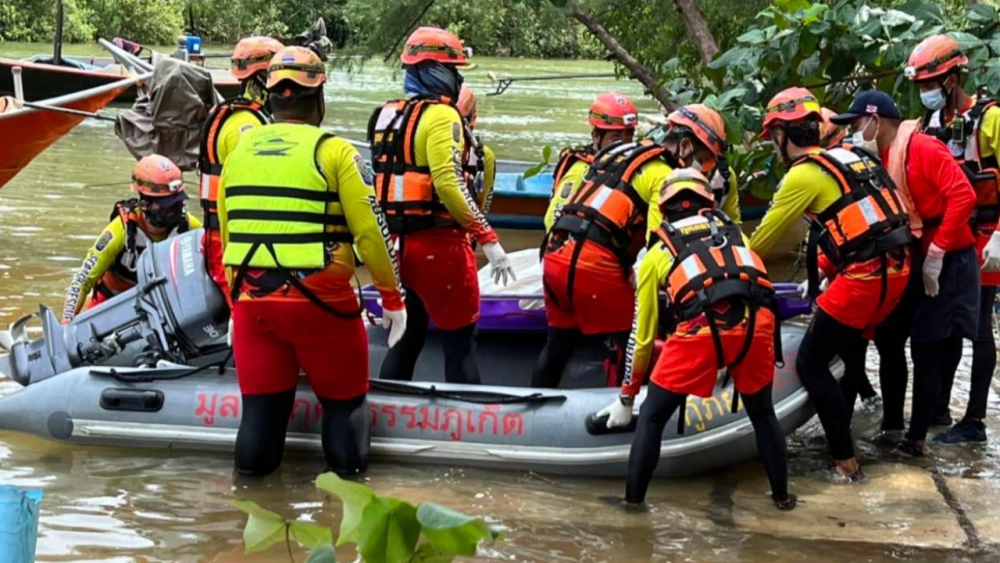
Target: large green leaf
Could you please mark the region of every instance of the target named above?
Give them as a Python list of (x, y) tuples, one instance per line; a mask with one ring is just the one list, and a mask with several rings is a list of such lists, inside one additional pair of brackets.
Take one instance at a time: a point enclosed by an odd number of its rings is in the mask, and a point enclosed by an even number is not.
[(967, 13), (968, 19), (972, 22), (983, 24), (996, 22), (998, 19), (998, 14), (997, 10), (994, 6), (984, 3), (979, 3), (970, 7)]
[(730, 106), (735, 101), (737, 101), (747, 94), (747, 89), (744, 87), (736, 87), (727, 90), (718, 97), (717, 104), (718, 107), (724, 109)]
[(328, 545), (332, 543), (332, 531), (330, 527), (310, 522), (298, 521), (289, 522), (289, 536), (305, 547), (312, 549), (322, 545)]
[(808, 0), (775, 0), (774, 4), (783, 11), (792, 13), (810, 8), (811, 4)]
[(941, 24), (944, 20), (944, 14), (940, 6), (936, 3), (925, 0), (910, 0), (900, 7), (899, 10), (912, 15), (919, 20), (925, 21), (932, 20)]
[(320, 475), (316, 481), (316, 486), (339, 497), (343, 505), (343, 515), (337, 545), (342, 545), (349, 542), (356, 541), (359, 527), (366, 506), (376, 499), (374, 492), (366, 486), (341, 479), (333, 472)]
[(336, 563), (336, 554), (333, 545), (328, 544), (318, 546), (311, 551), (304, 563)]
[(961, 49), (968, 54), (971, 50), (980, 49), (984, 47), (984, 42), (979, 38), (969, 33), (963, 32), (950, 32), (946, 34), (956, 41)]
[(280, 515), (263, 508), (253, 501), (243, 500), (237, 500), (230, 503), (234, 507), (248, 514), (248, 521), (243, 533), (244, 548), (247, 553), (265, 550), (274, 545), (286, 539), (286, 520)]
[(910, 26), (916, 21), (915, 17), (899, 10), (888, 9), (881, 15), (880, 20), (882, 25), (887, 28), (893, 28), (901, 26)]
[(378, 498), (365, 508), (358, 536), (357, 544), (358, 550), (366, 563), (407, 563), (413, 555), (420, 535), (421, 526), (416, 517), (416, 509), (409, 503), (393, 498)]
[(820, 58), (820, 53), (815, 51), (812, 55), (802, 60), (798, 65), (797, 72), (801, 77), (816, 76), (819, 68)]
[(494, 540), (500, 537), (500, 531), (489, 526), (483, 519), (466, 515), (445, 507), (432, 503), (422, 503), (417, 511), (417, 519), (423, 528), (422, 533), (427, 540), (445, 553), (451, 553), (456, 555), (471, 556), (475, 555), (478, 543), (483, 540)]
[(446, 553), (433, 544), (425, 542), (419, 545), (411, 563), (450, 563), (455, 559), (456, 555)]
[(756, 45), (765, 42), (767, 38), (763, 29), (751, 29), (737, 38), (737, 42)]

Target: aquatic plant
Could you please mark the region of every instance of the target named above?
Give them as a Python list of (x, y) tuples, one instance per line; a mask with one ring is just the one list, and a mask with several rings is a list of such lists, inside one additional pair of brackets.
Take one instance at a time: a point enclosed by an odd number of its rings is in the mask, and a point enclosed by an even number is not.
[[(425, 502), (416, 507), (398, 498), (377, 496), (372, 489), (362, 484), (341, 479), (332, 472), (317, 477), (316, 487), (339, 497), (343, 505), (343, 514), (336, 546), (354, 543), (364, 562), (371, 563), (447, 563), (459, 556), (474, 556), (481, 541), (495, 541), (502, 538), (501, 531), (481, 518), (469, 516), (433, 503)], [(305, 563), (331, 563), (336, 561), (332, 531), (329, 527), (310, 522), (286, 519), (280, 515), (263, 508), (253, 501), (239, 500), (230, 504), (249, 515), (243, 534), (244, 547), (247, 553), (266, 550), (284, 541), (290, 560), (294, 562), (292, 551), (293, 542), (311, 550)]]

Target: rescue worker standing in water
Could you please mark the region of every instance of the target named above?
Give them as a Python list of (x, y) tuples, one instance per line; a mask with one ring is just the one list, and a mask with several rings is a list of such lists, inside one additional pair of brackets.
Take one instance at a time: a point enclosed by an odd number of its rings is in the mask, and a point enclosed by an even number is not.
[(213, 107), (206, 118), (199, 153), (200, 191), (200, 201), (204, 214), (205, 235), (203, 239), (203, 253), (208, 266), (207, 270), (229, 300), (229, 288), (225, 270), (222, 262), (222, 248), (217, 211), (218, 203), (218, 186), (225, 161), (234, 150), (243, 132), (270, 123), (270, 112), (267, 99), (266, 82), (267, 68), (274, 55), (284, 47), (280, 42), (268, 37), (249, 37), (239, 41), (232, 54), (230, 71), (240, 82), (240, 95), (225, 101)]
[(88, 253), (67, 291), (61, 322), (68, 323), (84, 308), (89, 309), (135, 286), (137, 282), (136, 268), (139, 256), (151, 242), (162, 242), (173, 235), (202, 227), (198, 219), (187, 213), (185, 203), (187, 197), (181, 171), (169, 158), (154, 154), (143, 158), (133, 167), (131, 188), (139, 197), (115, 203), (109, 223)]
[[(977, 330), (971, 337), (973, 351), (969, 399), (964, 417), (958, 424), (933, 439), (939, 443), (986, 442), (985, 415), (990, 386), (997, 360), (993, 328), (993, 316), (997, 287), (1000, 283), (1000, 234), (997, 230), (1000, 213), (998, 198), (1000, 167), (997, 160), (1000, 153), (1000, 108), (994, 99), (987, 97), (974, 98), (963, 90), (961, 77), (969, 61), (954, 40), (944, 35), (936, 35), (925, 40), (915, 48), (909, 59), (905, 75), (921, 89), (921, 100), (927, 111), (922, 122), (922, 131), (938, 138), (948, 146), (952, 155), (961, 165), (975, 190), (976, 202), (973, 224), (976, 250), (982, 265)], [(934, 424), (951, 424), (950, 407), (951, 388), (955, 375), (954, 369), (946, 369), (934, 417)]]
[[(777, 300), (762, 261), (747, 248), (747, 242), (740, 229), (728, 216), (716, 210), (716, 197), (709, 181), (697, 170), (681, 169), (669, 174), (659, 205), (665, 220), (650, 239), (649, 250), (640, 267), (633, 328), (629, 342), (626, 374), (619, 398), (597, 414), (608, 417), (607, 428), (626, 426), (631, 422), (634, 402), (649, 368), (654, 342), (661, 326), (669, 326), (667, 339), (651, 376), (646, 397), (642, 405), (629, 459), (625, 501), (642, 504), (659, 459), (665, 425), (679, 408), (682, 422), (688, 394), (711, 397), (718, 377), (731, 377), (755, 430), (757, 443), (770, 481), (773, 502), (782, 510), (792, 510), (797, 499), (788, 493), (786, 442), (771, 401), (777, 341)], [(666, 318), (661, 318), (660, 290), (667, 292)]]
[(224, 168), (219, 190), (219, 218), (224, 250), (223, 262), (230, 270), (232, 282), (234, 350), (243, 408), (236, 444), (235, 467), (240, 474), (266, 475), (281, 465), (288, 421), (293, 407), (300, 371), (304, 371), (322, 407), (321, 436), (326, 465), (344, 477), (365, 469), (368, 449), (368, 423), (363, 411), (368, 387), (368, 342), (358, 298), (351, 284), (356, 269), (352, 243), (356, 246), (383, 301), (383, 322), (389, 330), (389, 346), (394, 345), (406, 330), (406, 313), (384, 222), (372, 185), (372, 175), (361, 155), (347, 142), (319, 129), (325, 113), (323, 86), (326, 80), (325, 68), (315, 53), (303, 47), (286, 47), (270, 62), (267, 85), (275, 123), (246, 131)]
[(614, 92), (606, 92), (598, 95), (590, 107), (588, 121), (591, 126), (591, 144), (563, 149), (553, 172), (553, 191), (544, 219), (545, 231), (550, 231), (557, 217), (577, 187), (582, 184), (596, 153), (615, 143), (622, 142), (631, 143), (638, 123), (638, 111), (628, 97)]
[(465, 131), (462, 118), (456, 107), (463, 82), (457, 68), (468, 61), (460, 40), (445, 29), (420, 27), (408, 37), (401, 57), (405, 70), (406, 99), (391, 101), (374, 111), (368, 126), (377, 195), (388, 219), (388, 229), (398, 242), (401, 279), (407, 293), (406, 307), (410, 326), (399, 345), (389, 350), (381, 367), (380, 379), (411, 380), (418, 357), (423, 349), (429, 320), (439, 329), (445, 357), (445, 379), (451, 383), (480, 384), (475, 343), (480, 298), (477, 267), (469, 235), (483, 248), (496, 282), (516, 278), (497, 235), (482, 213), (467, 185), (464, 167)]
[[(771, 205), (751, 239), (750, 248), (765, 257), (792, 224), (804, 215), (811, 224), (807, 259), (809, 296), (816, 296), (821, 275), (833, 281), (817, 300), (817, 309), (800, 346), (796, 362), (797, 371), (812, 400), (828, 440), (834, 461), (833, 476), (855, 483), (865, 477), (854, 452), (849, 421), (840, 388), (829, 367), (834, 357), (854, 346), (892, 311), (904, 293), (909, 271), (909, 247), (912, 241), (906, 209), (899, 202), (893, 182), (872, 153), (856, 147), (824, 151), (819, 147), (820, 105), (814, 96), (805, 88), (790, 88), (777, 94), (768, 104), (764, 120), (762, 138), (773, 141), (778, 158), (789, 167)], [(824, 252), (820, 264), (819, 248)]]
[(477, 98), (474, 92), (468, 87), (463, 85), (460, 94), (456, 107), (463, 119), (466, 153), (463, 158), (466, 184), (469, 188), (483, 216), (488, 216), (491, 205), (496, 175), (496, 160), (493, 151), (481, 141), (474, 131), (478, 114)]
[[(625, 349), (631, 325), (635, 291), (632, 267), (647, 238), (647, 221), (658, 221), (660, 216), (656, 203), (662, 186), (677, 161), (665, 148), (650, 141), (628, 142), (624, 140), (606, 146), (596, 154), (582, 184), (573, 190), (543, 242), (543, 284), (549, 329), (548, 338), (533, 371), (532, 386), (554, 388), (559, 386), (565, 368), (573, 352), (585, 337), (603, 337), (610, 351), (606, 366), (608, 386), (618, 386), (623, 376)], [(622, 95), (612, 95), (604, 104), (595, 106), (601, 113), (596, 116), (592, 108), (591, 119), (621, 127), (634, 125), (639, 121), (631, 102)]]

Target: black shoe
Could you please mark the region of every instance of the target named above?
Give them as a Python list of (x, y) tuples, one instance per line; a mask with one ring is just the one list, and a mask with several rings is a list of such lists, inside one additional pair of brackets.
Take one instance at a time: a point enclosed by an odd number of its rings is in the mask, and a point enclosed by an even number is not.
[(931, 422), (931, 426), (951, 426), (954, 422), (949, 412), (944, 412), (940, 413), (936, 413), (933, 418)]
[(777, 508), (782, 511), (791, 511), (797, 506), (797, 496), (792, 494), (787, 494), (780, 498), (772, 496), (772, 500)]
[(929, 454), (929, 451), (926, 445), (920, 445), (909, 439), (905, 438), (893, 449), (892, 454), (898, 457), (913, 458), (920, 458)]
[(969, 419), (964, 419), (946, 431), (935, 436), (933, 440), (936, 442), (946, 444), (956, 444), (970, 442), (986, 442), (987, 438), (985, 426), (983, 422)]
[(642, 514), (647, 512), (648, 508), (644, 501), (636, 502), (630, 501), (621, 497), (603, 496), (599, 499), (609, 505), (627, 514)]
[(875, 439), (874, 442), (878, 445), (889, 447), (894, 447), (904, 438), (905, 432), (904, 430), (882, 430)]

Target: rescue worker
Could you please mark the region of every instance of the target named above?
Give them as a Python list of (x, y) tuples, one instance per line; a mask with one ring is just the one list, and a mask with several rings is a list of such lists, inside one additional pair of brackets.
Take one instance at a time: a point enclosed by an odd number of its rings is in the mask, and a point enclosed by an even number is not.
[(200, 201), (204, 214), (205, 235), (203, 239), (203, 252), (209, 273), (228, 299), (229, 287), (222, 261), (222, 249), (217, 212), (218, 186), (225, 161), (234, 150), (242, 134), (250, 129), (270, 123), (270, 112), (267, 101), (266, 80), (267, 68), (274, 55), (284, 47), (280, 42), (268, 37), (249, 37), (239, 41), (232, 54), (230, 71), (240, 82), (240, 95), (215, 106), (209, 112), (203, 130), (199, 159), (200, 185)]
[(463, 85), (456, 106), (463, 119), (466, 153), (463, 158), (466, 184), (469, 188), (484, 217), (489, 214), (496, 177), (496, 160), (493, 151), (487, 146), (483, 144), (479, 136), (474, 133), (478, 111), (476, 95), (469, 87)]
[[(620, 385), (624, 370), (625, 349), (631, 325), (635, 291), (633, 265), (647, 238), (647, 221), (660, 221), (660, 213), (656, 203), (666, 178), (676, 165), (676, 160), (665, 147), (651, 141), (627, 142), (622, 141), (605, 147), (597, 153), (581, 185), (574, 189), (542, 245), (545, 304), (549, 329), (547, 342), (536, 363), (532, 377), (532, 387), (554, 388), (559, 386), (565, 368), (574, 350), (585, 339), (603, 339), (610, 353), (605, 364), (608, 386)], [(634, 124), (639, 117), (631, 113), (632, 104), (623, 96), (617, 96), (606, 108), (601, 120), (607, 123)]]
[(468, 61), (461, 40), (446, 30), (421, 26), (407, 38), (401, 58), (405, 71), (405, 99), (388, 102), (372, 114), (367, 132), (376, 174), (376, 192), (388, 219), (388, 229), (398, 242), (401, 279), (407, 293), (407, 314), (411, 325), (399, 345), (388, 351), (381, 368), (380, 379), (411, 380), (418, 357), (423, 349), (429, 320), (436, 326), (445, 352), (445, 380), (452, 383), (481, 383), (475, 356), (475, 340), (480, 301), (477, 267), (470, 236), (483, 248), (497, 284), (516, 277), (496, 234), (485, 218), (468, 187), (464, 171), (465, 135), (462, 118), (456, 107), (463, 80), (458, 69)]
[[(1000, 151), (1000, 109), (994, 99), (984, 96), (975, 98), (964, 91), (962, 83), (968, 60), (954, 40), (945, 35), (935, 35), (921, 42), (911, 54), (905, 74), (921, 89), (921, 101), (927, 110), (922, 121), (923, 131), (937, 137), (947, 145), (952, 155), (962, 167), (975, 191), (976, 201), (973, 224), (976, 250), (982, 265), (977, 330), (971, 337), (973, 354), (969, 398), (964, 418), (951, 429), (934, 438), (943, 443), (986, 442), (986, 435), (984, 422), (990, 386), (997, 360), (993, 329), (993, 313), (997, 287), (1000, 283), (1000, 236), (997, 230), (1000, 207), (998, 196), (1000, 169), (996, 160)], [(946, 369), (934, 419), (934, 424), (951, 425), (949, 405), (955, 369)], [(959, 364), (956, 355), (949, 363)], [(984, 264), (992, 256), (991, 265)]]
[[(709, 181), (699, 171), (690, 168), (673, 171), (666, 181), (659, 205), (665, 220), (655, 232), (639, 270), (635, 320), (629, 342), (626, 374), (619, 398), (597, 414), (608, 417), (608, 429), (630, 424), (634, 402), (648, 371), (656, 337), (661, 325), (671, 327), (652, 373), (640, 414), (629, 458), (626, 497), (628, 503), (642, 503), (658, 462), (665, 425), (679, 408), (682, 422), (687, 396), (712, 397), (718, 376), (731, 377), (755, 430), (757, 444), (771, 485), (772, 498), (778, 508), (789, 511), (795, 507), (796, 497), (788, 494), (786, 443), (771, 400), (777, 341), (781, 340), (776, 325), (777, 300), (762, 261), (747, 248), (747, 240), (736, 223), (717, 209), (717, 197)], [(666, 291), (666, 319), (660, 313), (660, 290)]]
[(870, 333), (896, 306), (905, 290), (909, 269), (909, 246), (912, 240), (905, 209), (900, 203), (891, 179), (873, 154), (859, 147), (822, 150), (819, 146), (822, 115), (818, 101), (806, 88), (789, 88), (776, 95), (767, 105), (761, 138), (772, 141), (778, 158), (789, 167), (769, 209), (751, 238), (750, 248), (765, 257), (801, 215), (811, 222), (807, 259), (809, 296), (815, 296), (822, 276), (831, 280), (828, 289), (817, 298), (817, 309), (801, 343), (796, 361), (797, 373), (807, 389), (825, 431), (834, 461), (831, 471), (836, 479), (855, 483), (865, 477), (856, 456), (842, 393), (830, 369), (830, 362), (843, 351), (855, 349), (865, 333)]
[[(729, 165), (726, 157), (727, 145), (724, 120), (719, 113), (703, 104), (691, 104), (682, 107), (668, 115), (668, 133), (664, 143), (674, 154), (681, 166), (694, 168), (710, 179), (712, 189), (718, 208), (737, 224), (741, 224), (741, 215), (736, 175)], [(650, 229), (658, 228), (658, 224), (650, 222)]]
[(363, 411), (368, 387), (368, 342), (357, 297), (350, 283), (356, 271), (352, 243), (356, 246), (381, 297), (390, 347), (398, 342), (406, 328), (406, 314), (384, 219), (375, 197), (371, 173), (363, 158), (350, 144), (319, 129), (325, 113), (323, 86), (326, 80), (325, 68), (315, 53), (304, 47), (286, 47), (276, 54), (269, 65), (267, 85), (274, 123), (246, 131), (224, 167), (219, 189), (219, 218), (224, 250), (223, 263), (230, 269), (233, 310), (233, 344), (243, 408), (236, 444), (235, 467), (240, 474), (264, 475), (276, 470), (282, 461), (287, 423), (293, 407), (300, 370), (304, 371), (322, 407), (321, 434), (326, 465), (342, 476), (354, 474), (366, 468), (369, 428)]
[(161, 155), (154, 154), (142, 158), (133, 168), (131, 188), (139, 197), (116, 202), (111, 213), (110, 221), (89, 251), (67, 290), (61, 321), (66, 325), (84, 308), (89, 309), (135, 286), (137, 282), (136, 268), (141, 254), (150, 243), (161, 242), (174, 235), (201, 227), (200, 221), (186, 211), (185, 201), (187, 197), (181, 171), (171, 160)]
[(584, 145), (564, 148), (553, 171), (553, 190), (548, 208), (543, 220), (546, 232), (550, 231), (556, 219), (574, 191), (583, 181), (596, 153), (615, 143), (622, 142), (628, 143), (632, 142), (638, 123), (638, 112), (631, 100), (626, 96), (613, 92), (606, 92), (598, 95), (591, 105), (588, 116), (588, 121), (591, 127), (591, 143)]

